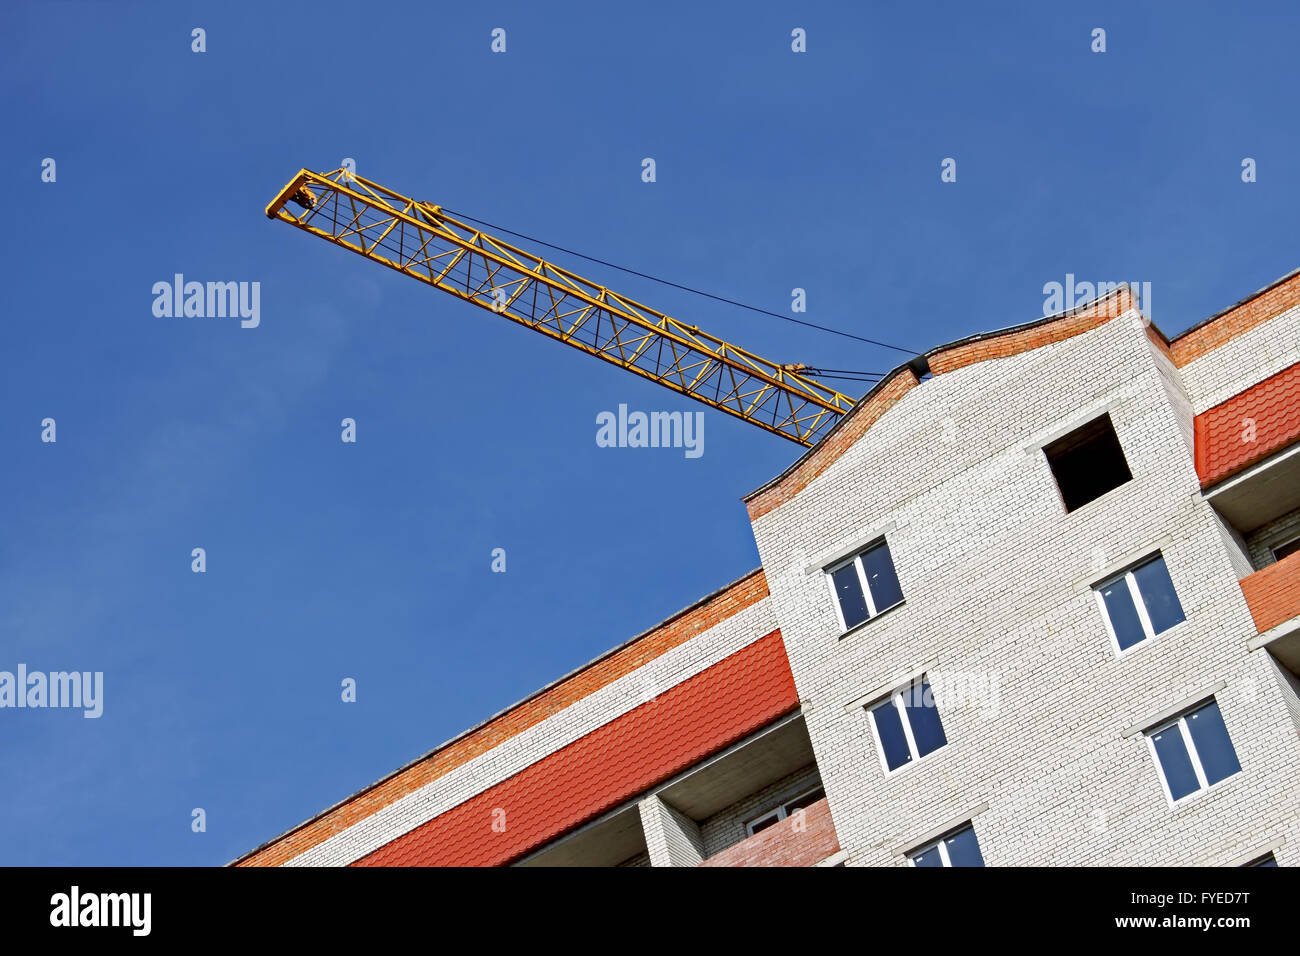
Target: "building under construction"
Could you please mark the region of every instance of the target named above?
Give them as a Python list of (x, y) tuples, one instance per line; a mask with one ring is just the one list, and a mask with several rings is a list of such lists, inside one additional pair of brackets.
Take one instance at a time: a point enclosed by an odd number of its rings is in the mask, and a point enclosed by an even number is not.
[(940, 346), (892, 370), (855, 403), (795, 368), (763, 361), (363, 179), (302, 172), (273, 201), (268, 214), (806, 446), (800, 459), (744, 498), (763, 566), (239, 859), (237, 865), (930, 866), (1011, 865), (1300, 865), (1300, 271), (1170, 339), (1145, 318), (1127, 286), (1067, 313)]

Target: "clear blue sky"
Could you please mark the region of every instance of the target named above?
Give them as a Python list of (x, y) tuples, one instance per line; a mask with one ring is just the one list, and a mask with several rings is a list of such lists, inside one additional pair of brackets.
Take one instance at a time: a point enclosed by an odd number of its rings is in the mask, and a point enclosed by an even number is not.
[[(701, 407), (266, 218), (262, 208), (300, 166), (329, 170), (353, 156), (362, 175), (482, 219), (782, 313), (795, 286), (808, 289), (808, 319), (918, 349), (1041, 315), (1044, 283), (1065, 279), (1151, 282), (1153, 318), (1172, 335), (1299, 265), (1296, 17), (1287, 4), (1011, 4), (639, 4), (517, 4), (10, 3), (0, 11), (3, 87), (6, 311), (0, 377), (0, 669), (104, 671), (104, 713), (0, 710), (0, 863), (222, 864), (756, 566), (758, 558), (739, 497), (786, 467), (797, 446), (707, 411), (704, 454), (596, 447), (597, 412)], [(779, 361), (886, 371), (903, 357), (577, 263), (591, 277)], [(179, 271), (189, 279), (261, 282), (261, 323), (153, 316), (151, 286)], [(507, 29), (507, 54), (489, 52), (491, 28)], [(341, 418), (357, 419), (357, 444), (339, 441)], [(340, 702), (342, 678), (358, 680), (358, 703)], [(940, 183), (942, 158), (958, 160), (958, 182)], [(808, 53), (790, 52), (792, 28), (807, 29)], [(1090, 53), (1092, 28), (1107, 29), (1107, 53)], [(1242, 157), (1257, 159), (1258, 183), (1241, 182)], [(490, 573), (494, 547), (507, 549), (508, 573)], [(207, 53), (191, 53), (191, 28), (207, 30)], [(207, 573), (190, 572), (193, 547), (207, 549)], [(45, 417), (57, 420), (57, 444), (40, 442)], [(645, 156), (656, 158), (658, 182), (640, 181)], [(190, 832), (194, 807), (206, 809), (207, 833)], [(57, 160), (57, 182), (41, 182), (43, 158)]]

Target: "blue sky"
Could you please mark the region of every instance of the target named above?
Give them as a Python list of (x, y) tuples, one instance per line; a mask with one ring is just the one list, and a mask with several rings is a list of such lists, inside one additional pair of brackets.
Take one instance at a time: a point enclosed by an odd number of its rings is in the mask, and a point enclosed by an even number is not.
[[(792, 462), (797, 446), (707, 410), (704, 452), (597, 448), (595, 415), (614, 408), (694, 410), (700, 406), (263, 217), (263, 207), (300, 166), (330, 170), (352, 156), (361, 175), (453, 209), (672, 280), (785, 313), (794, 287), (808, 290), (808, 320), (916, 349), (1041, 316), (1044, 284), (1065, 279), (1150, 282), (1152, 318), (1172, 335), (1300, 265), (1292, 234), (1300, 191), (1295, 16), (1284, 4), (1003, 4), (568, 4), (398, 4), (10, 3), (0, 9), (7, 310), (0, 371), (0, 669), (103, 671), (104, 716), (57, 710), (0, 710), (0, 864), (219, 864), (247, 851), (757, 565), (741, 497)], [(557, 257), (594, 279), (778, 361), (885, 371), (905, 357)], [(153, 316), (151, 287), (179, 272), (191, 280), (260, 282), (262, 322)], [(808, 53), (790, 52), (792, 28), (807, 29)], [(507, 30), (507, 53), (489, 52), (492, 28)], [(357, 420), (357, 444), (340, 442), (342, 418)], [(1107, 53), (1090, 53), (1092, 28), (1107, 30)], [(957, 183), (939, 182), (944, 157), (957, 159)], [(192, 548), (207, 549), (207, 573), (191, 573)], [(1241, 182), (1242, 158), (1257, 160), (1258, 183)], [(206, 29), (207, 53), (190, 52), (192, 28)], [(357, 703), (339, 701), (345, 676), (358, 682)], [(642, 158), (657, 160), (657, 183), (641, 182)], [(496, 547), (507, 549), (507, 573), (489, 571)], [(57, 443), (40, 441), (44, 418), (57, 420)], [(194, 807), (207, 811), (207, 832), (190, 831)], [(41, 182), (43, 158), (56, 159), (57, 181)]]

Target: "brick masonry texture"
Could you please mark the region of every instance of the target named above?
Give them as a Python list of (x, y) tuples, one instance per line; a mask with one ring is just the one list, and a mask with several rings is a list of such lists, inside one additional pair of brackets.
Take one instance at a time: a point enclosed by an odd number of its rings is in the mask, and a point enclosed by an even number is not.
[(853, 414), (845, 419), (826, 439), (803, 458), (778, 482), (745, 498), (751, 520), (755, 520), (794, 497), (836, 460), (911, 389), (920, 383), (913, 372), (906, 368), (896, 372), (881, 382), (871, 394), (856, 406)]
[(1084, 333), (1111, 319), (1134, 308), (1134, 300), (1127, 287), (1122, 287), (1086, 305), (1055, 318), (1032, 324), (1027, 327), (981, 337), (974, 341), (940, 349), (930, 355), (929, 365), (935, 375), (952, 372), (977, 362), (1009, 357)]
[[(894, 371), (858, 404), (835, 431), (779, 478), (745, 497), (751, 521), (755, 521), (797, 495), (828, 468), (857, 441), (919, 381), (910, 368), (904, 367)], [(934, 375), (948, 373), (978, 362), (1008, 357), (1080, 334), (1132, 308), (1133, 298), (1126, 286), (1095, 301), (1061, 316), (1024, 327), (979, 337), (975, 340), (935, 350), (928, 355), (929, 366)]]
[(1247, 540), (1250, 562), (1254, 569), (1261, 569), (1275, 562), (1272, 551), (1273, 547), (1300, 537), (1300, 509), (1268, 523), (1252, 532)]
[(1274, 453), (1300, 440), (1300, 362), (1259, 382), (1222, 403), (1197, 415), (1195, 419), (1196, 451), (1196, 467), (1203, 487), (1208, 487), (1244, 470)]
[(1240, 584), (1257, 630), (1263, 633), (1282, 623), (1300, 615), (1300, 552), (1296, 552), (1243, 579)]
[(1300, 271), (1279, 280), (1255, 295), (1210, 319), (1179, 337), (1171, 346), (1176, 364), (1180, 367), (1188, 365), (1231, 343), (1279, 315), (1300, 306)]
[(697, 866), (704, 858), (704, 846), (698, 824), (656, 795), (650, 795), (638, 805), (651, 866)]
[[(955, 820), (971, 817), (988, 864), (1150, 865), (1222, 862), (1271, 837), (1287, 838), (1278, 860), (1299, 862), (1300, 821), (1293, 810), (1300, 787), (1300, 749), (1267, 652), (1250, 653), (1246, 643), (1256, 632), (1216, 517), (1200, 495), (1184, 422), (1192, 402), (1166, 353), (1154, 345), (1139, 314), (1131, 311), (1070, 337), (940, 375), (909, 391), (850, 448), (793, 498), (754, 521), (754, 530), (838, 835), (852, 865), (902, 865), (918, 838)], [(1125, 735), (1131, 724), (1222, 683), (1216, 694), (1244, 772), (1175, 808), (1168, 805), (1142, 734)], [(939, 701), (948, 746), (887, 777), (881, 766), (861, 696), (923, 671), (987, 681), (997, 692), (972, 701)], [(1105, 573), (1157, 551), (1163, 552), (1188, 619), (1120, 657), (1107, 634), (1092, 587)], [(874, 533), (886, 534), (905, 597), (905, 604), (841, 637), (824, 577), (810, 561)], [(1111, 415), (1134, 479), (1067, 515), (1040, 446), (1104, 412)]]
[(812, 866), (833, 855), (840, 849), (827, 801), (822, 799), (809, 806), (803, 813), (794, 815), (728, 848), (703, 862), (701, 866), (714, 867), (778, 866), (797, 867)]
[(1297, 735), (1300, 736), (1300, 679), (1286, 670), (1274, 660), (1274, 673), (1292, 719)]
[(1221, 403), (1256, 383), (1300, 362), (1300, 307), (1294, 307), (1251, 329), (1179, 369), (1181, 382), (1194, 410), (1198, 413)]

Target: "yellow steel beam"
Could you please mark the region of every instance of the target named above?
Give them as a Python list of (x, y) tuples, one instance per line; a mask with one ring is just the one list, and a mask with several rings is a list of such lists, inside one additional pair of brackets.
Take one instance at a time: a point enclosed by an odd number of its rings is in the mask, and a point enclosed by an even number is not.
[(267, 214), (557, 340), (807, 447), (816, 443), (853, 404), (852, 399), (816, 381), (685, 324), (446, 215), (440, 207), (416, 201), (342, 169), (323, 174), (302, 169), (285, 186), (265, 209)]

